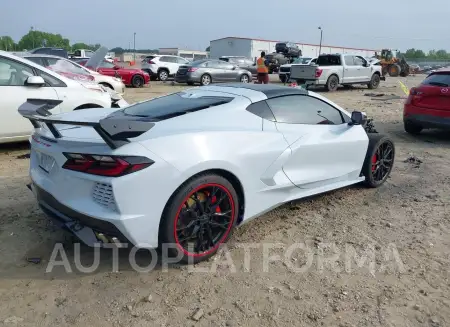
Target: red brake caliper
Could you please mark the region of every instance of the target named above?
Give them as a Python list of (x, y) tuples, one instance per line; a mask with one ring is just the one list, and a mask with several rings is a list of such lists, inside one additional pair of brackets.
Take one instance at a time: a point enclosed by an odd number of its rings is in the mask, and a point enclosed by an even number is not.
[(377, 156), (377, 154), (374, 154), (371, 161), (372, 163), (372, 172), (376, 170)]
[[(217, 199), (215, 195), (214, 197), (213, 195), (211, 203), (213, 204), (216, 203)], [(218, 205), (215, 210), (217, 212), (215, 213), (220, 213), (221, 211), (220, 207)]]

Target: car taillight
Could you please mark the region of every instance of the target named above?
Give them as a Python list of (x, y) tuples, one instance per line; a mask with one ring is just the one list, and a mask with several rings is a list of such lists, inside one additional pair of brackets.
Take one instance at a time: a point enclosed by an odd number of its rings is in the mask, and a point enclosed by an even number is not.
[(423, 92), (419, 91), (418, 89), (413, 87), (413, 88), (410, 89), (409, 95), (405, 103), (407, 104), (411, 104), (418, 100), (420, 100), (422, 95), (423, 95)]
[(153, 161), (145, 157), (129, 156), (110, 156), (90, 154), (70, 153), (63, 153), (67, 159), (62, 168), (75, 171), (96, 175), (113, 177), (117, 177), (129, 174), (143, 169), (153, 164)]
[(323, 69), (316, 69), (315, 76), (317, 78), (319, 78), (321, 75), (323, 71)]
[(194, 72), (199, 69), (197, 68), (192, 67), (188, 69), (188, 72)]

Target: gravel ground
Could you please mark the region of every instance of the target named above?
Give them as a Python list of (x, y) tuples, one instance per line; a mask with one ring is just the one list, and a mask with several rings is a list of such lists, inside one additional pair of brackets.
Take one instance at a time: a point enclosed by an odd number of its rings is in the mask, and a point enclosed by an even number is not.
[[(112, 250), (100, 250), (99, 268), (88, 275), (77, 269), (72, 239), (51, 225), (38, 207), (32, 195), (25, 186), (27, 182), (28, 148), (26, 144), (17, 144), (0, 147), (0, 300), (0, 324), (20, 326), (313, 326), (446, 326), (450, 324), (449, 238), (450, 160), (450, 135), (439, 131), (426, 131), (417, 138), (404, 133), (401, 120), (403, 99), (384, 100), (364, 95), (370, 91), (362, 87), (340, 90), (326, 96), (348, 109), (362, 109), (375, 119), (377, 129), (390, 135), (396, 143), (396, 162), (390, 179), (380, 189), (368, 189), (357, 186), (286, 204), (236, 230), (227, 247), (216, 259), (191, 267), (173, 267), (166, 269), (159, 264), (150, 272), (136, 272), (128, 261), (129, 250), (120, 250), (118, 272), (113, 272)], [(151, 86), (140, 89), (127, 89), (126, 98), (131, 102), (143, 100), (182, 88), (154, 82)], [(72, 273), (67, 273), (61, 265), (46, 273), (54, 245), (63, 242)], [(375, 93), (403, 96), (398, 80), (390, 78)], [(81, 262), (87, 266), (93, 262), (95, 250), (81, 246)], [(136, 254), (137, 262), (143, 266), (154, 258), (146, 252)], [(409, 87), (419, 84), (421, 76), (400, 79)], [(253, 244), (249, 261), (242, 244)], [(282, 260), (267, 261), (267, 252), (271, 256), (280, 255)], [(41, 262), (29, 263), (26, 258), (37, 258)], [(286, 249), (298, 247), (285, 258)], [(279, 248), (268, 248), (276, 243)]]

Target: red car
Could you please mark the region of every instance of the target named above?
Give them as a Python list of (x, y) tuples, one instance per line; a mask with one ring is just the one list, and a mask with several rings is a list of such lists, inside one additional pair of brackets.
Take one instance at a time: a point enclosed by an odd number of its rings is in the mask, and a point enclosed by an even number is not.
[(417, 87), (411, 89), (409, 96), (404, 105), (404, 127), (405, 131), (411, 134), (419, 134), (425, 128), (438, 128), (450, 130), (450, 70), (440, 70), (432, 73)]
[[(150, 79), (149, 74), (139, 69), (124, 68), (104, 60), (99, 66), (96, 70), (92, 67), (86, 66), (90, 69), (96, 71), (101, 74), (114, 77), (118, 77), (122, 79), (123, 83), (128, 86), (141, 87), (149, 83)], [(85, 66), (88, 60), (83, 60), (76, 62), (79, 64)]]

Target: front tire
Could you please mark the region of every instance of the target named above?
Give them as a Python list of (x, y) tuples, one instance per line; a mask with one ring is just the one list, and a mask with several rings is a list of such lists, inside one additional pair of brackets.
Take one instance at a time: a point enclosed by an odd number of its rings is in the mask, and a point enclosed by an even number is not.
[(331, 75), (328, 79), (326, 85), (327, 91), (332, 92), (336, 91), (338, 88), (339, 84), (339, 80), (337, 76), (335, 75)]
[(395, 146), (392, 140), (387, 136), (380, 134), (373, 134), (369, 133), (369, 144), (362, 170), (362, 175), (365, 176), (365, 185), (372, 188), (376, 188), (382, 185), (387, 179), (393, 167), (395, 156)]
[(164, 69), (161, 69), (158, 73), (158, 79), (163, 82), (168, 80), (169, 76), (169, 74), (168, 70)]
[(142, 87), (144, 85), (144, 81), (143, 77), (139, 75), (135, 75), (134, 77), (133, 75), (132, 81), (131, 83), (133, 87), (138, 88)]
[(240, 82), (243, 83), (249, 83), (250, 79), (251, 78), (247, 75), (245, 74), (240, 77)]
[(168, 255), (180, 257), (180, 263), (194, 263), (206, 260), (215, 254), (221, 245), (228, 240), (237, 221), (239, 204), (237, 193), (230, 182), (221, 176), (214, 174), (204, 174), (193, 178), (182, 185), (173, 195), (170, 199), (163, 214), (160, 226), (159, 246), (163, 248), (164, 244), (168, 244)]
[(380, 75), (376, 74), (374, 74), (371, 79), (371, 80), (368, 84), (368, 88), (370, 89), (374, 89), (378, 88), (381, 78), (380, 80)]

